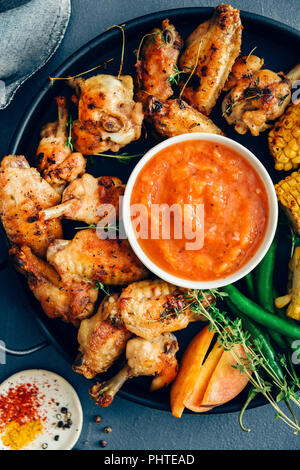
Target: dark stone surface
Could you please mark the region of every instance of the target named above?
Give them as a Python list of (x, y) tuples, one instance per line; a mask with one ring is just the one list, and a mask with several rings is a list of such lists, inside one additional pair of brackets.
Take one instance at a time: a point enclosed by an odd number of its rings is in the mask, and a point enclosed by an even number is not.
[[(84, 412), (84, 425), (81, 437), (76, 446), (77, 449), (101, 449), (99, 442), (104, 439), (108, 441), (107, 450), (120, 449), (292, 449), (299, 449), (299, 439), (280, 421), (273, 422), (274, 412), (270, 406), (248, 411), (245, 416), (246, 424), (251, 427), (251, 432), (247, 434), (242, 432), (238, 425), (237, 414), (217, 415), (187, 415), (178, 421), (167, 413), (145, 408), (118, 398), (108, 409), (98, 409), (88, 397), (89, 382), (73, 373), (69, 366), (52, 347), (48, 348), (31, 356), (22, 358), (8, 357), (5, 365), (0, 363), (0, 381), (20, 369), (35, 368), (44, 368), (55, 371), (65, 377), (76, 389), (80, 397)], [(5, 110), (0, 112), (0, 148), (1, 156), (5, 154), (17, 123), (26, 107), (44, 80), (59, 64), (79, 47), (102, 32), (105, 27), (154, 11), (185, 6), (201, 6), (215, 5), (217, 1), (199, 0), (108, 0), (73, 0), (71, 20), (64, 40), (56, 53), (46, 66), (21, 87), (11, 105)], [(7, 346), (21, 348), (40, 342), (42, 335), (21, 299), (16, 298), (14, 286), (4, 270), (0, 274), (0, 296), (1, 300), (0, 329), (0, 338), (6, 342)], [(281, 2), (274, 0), (241, 0), (230, 2), (241, 9), (268, 16), (294, 27), (299, 27), (299, 0), (288, 0)], [(100, 424), (94, 423), (93, 418), (97, 414), (103, 418)], [(110, 426), (113, 430), (109, 435), (104, 434), (104, 426)]]

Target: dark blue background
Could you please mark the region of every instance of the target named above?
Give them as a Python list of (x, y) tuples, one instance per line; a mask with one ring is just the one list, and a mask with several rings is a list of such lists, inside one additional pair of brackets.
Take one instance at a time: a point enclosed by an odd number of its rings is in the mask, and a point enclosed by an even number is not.
[[(245, 416), (246, 422), (251, 428), (251, 432), (247, 434), (241, 431), (238, 425), (237, 414), (217, 415), (187, 415), (177, 420), (167, 413), (145, 408), (117, 397), (108, 409), (99, 409), (88, 397), (89, 382), (73, 372), (69, 366), (51, 346), (42, 351), (25, 358), (6, 357), (6, 365), (0, 365), (0, 381), (18, 370), (30, 368), (43, 368), (55, 371), (70, 381), (77, 391), (82, 403), (84, 415), (84, 424), (82, 433), (76, 449), (101, 449), (98, 442), (104, 438), (108, 443), (107, 449), (175, 449), (299, 449), (299, 437), (294, 436), (291, 430), (278, 421), (273, 422), (274, 414), (273, 409), (268, 406), (248, 411)], [(44, 80), (71, 54), (86, 42), (103, 32), (104, 28), (114, 24), (119, 24), (129, 19), (160, 10), (188, 6), (214, 6), (218, 2), (205, 0), (72, 0), (72, 15), (66, 35), (58, 51), (46, 66), (22, 86), (10, 107), (0, 113), (0, 157), (6, 154), (13, 132), (24, 110)], [(22, 348), (41, 341), (42, 335), (26, 308), (23, 299), (19, 299), (6, 271), (1, 271), (0, 276), (0, 338), (10, 347)], [(276, 0), (240, 0), (231, 2), (232, 5), (244, 10), (271, 17), (299, 29), (300, 11), (300, 0), (287, 0), (280, 2)], [(95, 424), (92, 418), (97, 414), (103, 417), (101, 424)], [(108, 435), (103, 433), (104, 426), (112, 426), (112, 433)]]

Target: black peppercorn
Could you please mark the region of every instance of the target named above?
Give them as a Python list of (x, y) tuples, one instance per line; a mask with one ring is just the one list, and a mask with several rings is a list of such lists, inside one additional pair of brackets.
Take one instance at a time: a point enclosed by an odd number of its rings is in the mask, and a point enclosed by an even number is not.
[(107, 442), (105, 440), (101, 440), (103, 441), (100, 441), (100, 446), (104, 448), (105, 446), (106, 448)]

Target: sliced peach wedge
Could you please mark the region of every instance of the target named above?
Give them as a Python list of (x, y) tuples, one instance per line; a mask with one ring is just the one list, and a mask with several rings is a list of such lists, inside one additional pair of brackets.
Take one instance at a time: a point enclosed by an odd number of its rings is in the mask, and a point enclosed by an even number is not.
[[(203, 366), (203, 370), (199, 377), (199, 382), (204, 384), (199, 389), (195, 388), (193, 392), (184, 403), (187, 408), (196, 412), (204, 412), (221, 405), (231, 400), (239, 394), (244, 389), (248, 382), (248, 377), (240, 372), (236, 367), (237, 363), (235, 357), (239, 358), (245, 358), (244, 348), (240, 344), (236, 344), (231, 351), (226, 351), (216, 343), (217, 348), (222, 351), (216, 365), (217, 357), (217, 351), (212, 350)], [(208, 363), (215, 364), (211, 374), (211, 368), (207, 366)], [(206, 375), (203, 373), (206, 367), (208, 370)], [(245, 361), (242, 359), (241, 363), (245, 364)], [(209, 377), (207, 382), (208, 375)]]
[(174, 417), (180, 418), (185, 408), (184, 401), (186, 401), (194, 389), (198, 378), (201, 367), (210, 345), (214, 335), (214, 333), (209, 330), (207, 325), (196, 335), (190, 343), (184, 354), (179, 371), (175, 381), (172, 386), (171, 391), (171, 409)]
[(235, 367), (237, 363), (237, 358), (241, 358), (244, 364), (245, 353), (242, 345), (236, 344), (231, 351), (226, 351), (217, 341), (209, 354), (207, 353), (212, 342), (214, 334), (206, 326), (191, 342), (184, 354), (177, 378), (173, 384), (171, 390), (171, 409), (174, 417), (180, 418), (183, 412), (185, 407), (196, 412), (204, 412), (229, 401), (239, 394), (248, 383), (248, 378)]

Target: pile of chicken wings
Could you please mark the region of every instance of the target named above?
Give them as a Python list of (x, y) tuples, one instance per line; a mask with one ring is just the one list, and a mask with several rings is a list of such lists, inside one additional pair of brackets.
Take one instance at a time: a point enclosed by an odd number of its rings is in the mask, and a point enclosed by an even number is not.
[[(63, 218), (95, 225), (101, 220), (98, 209), (103, 204), (112, 204), (118, 214), (119, 198), (123, 195), (125, 186), (119, 178), (112, 176), (93, 176), (87, 173), (85, 156), (108, 151), (117, 152), (126, 145), (140, 138), (143, 120), (160, 139), (191, 132), (224, 133), (210, 120), (209, 115), (222, 91), (226, 91), (222, 107), (223, 116), (241, 134), (249, 130), (255, 136), (268, 127), (268, 122), (283, 113), (290, 97), (290, 81), (284, 74), (262, 69), (263, 60), (253, 55), (240, 57), (242, 27), (238, 10), (223, 4), (217, 7), (209, 20), (199, 25), (184, 42), (175, 28), (167, 19), (143, 37), (137, 55), (135, 76), (101, 74), (85, 79), (81, 77), (67, 79), (67, 83), (74, 89), (73, 101), (78, 105), (78, 116), (72, 127), (72, 145), (68, 145), (68, 111), (65, 97), (57, 97), (58, 120), (47, 124), (41, 129), (41, 138), (35, 157), (36, 167), (31, 167), (24, 156), (8, 155), (2, 159), (0, 171), (0, 212), (2, 223), (11, 244), (10, 255), (16, 269), (26, 277), (29, 287), (48, 317), (61, 319), (78, 327), (79, 354), (73, 366), (74, 370), (89, 379), (108, 370), (112, 364), (121, 357), (125, 358), (118, 374), (109, 381), (92, 386), (90, 393), (100, 406), (107, 406), (127, 379), (141, 375), (155, 376), (150, 389), (156, 390), (170, 383), (176, 376), (178, 343), (172, 332), (185, 328), (191, 321), (200, 320), (189, 307), (185, 290), (152, 277), (133, 252), (127, 240), (99, 238), (94, 228), (87, 228), (76, 232), (72, 240), (65, 239), (63, 233)], [(101, 298), (101, 289), (114, 292)], [(213, 300), (208, 297), (204, 300), (208, 304)]]

